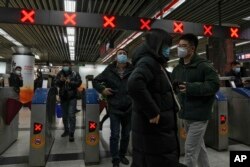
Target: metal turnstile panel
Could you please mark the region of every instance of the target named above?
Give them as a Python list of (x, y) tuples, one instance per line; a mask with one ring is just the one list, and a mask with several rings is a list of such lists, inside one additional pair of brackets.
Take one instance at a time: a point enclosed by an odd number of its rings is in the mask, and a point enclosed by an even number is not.
[[(40, 101), (44, 103), (40, 103), (32, 104), (31, 109), (31, 114), (30, 143), (29, 164), (31, 166), (45, 166), (51, 149), (55, 138), (55, 114), (56, 98), (55, 93), (53, 89), (50, 89), (48, 92), (47, 97), (43, 97), (47, 99), (45, 101), (40, 99), (36, 101), (40, 102)], [(40, 92), (43, 93), (45, 92)]]
[(85, 153), (85, 158), (84, 158), (86, 166), (87, 165), (93, 164), (97, 164), (100, 162), (99, 147), (99, 104), (86, 104), (85, 123), (84, 147)]

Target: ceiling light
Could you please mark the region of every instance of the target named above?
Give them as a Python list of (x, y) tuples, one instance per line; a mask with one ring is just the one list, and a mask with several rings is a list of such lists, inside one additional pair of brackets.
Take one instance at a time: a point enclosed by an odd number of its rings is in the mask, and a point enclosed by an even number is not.
[(35, 55), (35, 59), (36, 59), (40, 60), (40, 56), (39, 55)]
[(75, 0), (64, 0), (64, 10), (67, 12), (75, 12), (76, 10), (76, 4)]
[(69, 47), (70, 50), (75, 50), (75, 47)]
[(243, 20), (250, 21), (250, 16), (247, 17), (243, 18), (241, 19)]
[(67, 34), (68, 35), (75, 35), (75, 28), (73, 27), (68, 27), (66, 28)]
[(2, 29), (0, 27), (0, 35), (2, 36), (14, 44), (18, 46), (24, 46), (22, 44), (17, 41), (6, 32)]
[(63, 39), (64, 37), (64, 42), (67, 43), (68, 41), (67, 42), (67, 38), (64, 34)]
[(239, 46), (244, 45), (250, 43), (250, 41), (246, 41), (244, 42), (236, 43), (235, 46)]
[(5, 57), (1, 56), (0, 55), (0, 59), (3, 59)]
[(75, 40), (75, 36), (68, 36), (68, 41), (70, 42), (74, 42)]
[(207, 53), (206, 52), (199, 52), (198, 55), (202, 55)]

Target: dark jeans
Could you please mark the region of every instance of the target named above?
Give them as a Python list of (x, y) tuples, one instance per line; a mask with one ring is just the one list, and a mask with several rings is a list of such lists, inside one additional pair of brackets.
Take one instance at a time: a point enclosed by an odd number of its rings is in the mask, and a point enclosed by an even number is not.
[[(119, 161), (119, 158), (125, 156), (128, 147), (130, 135), (131, 127), (131, 114), (120, 115), (118, 114), (110, 113), (110, 126), (111, 130), (110, 145), (110, 151), (112, 156), (113, 162), (115, 161)], [(120, 134), (120, 128), (121, 130), (121, 134), (120, 147), (119, 151), (118, 149)], [(121, 129), (120, 127), (121, 124)]]
[(77, 99), (71, 99), (67, 101), (61, 101), (61, 103), (63, 118), (64, 130), (70, 132), (68, 133), (74, 134), (75, 130), (76, 121), (75, 112), (77, 103)]

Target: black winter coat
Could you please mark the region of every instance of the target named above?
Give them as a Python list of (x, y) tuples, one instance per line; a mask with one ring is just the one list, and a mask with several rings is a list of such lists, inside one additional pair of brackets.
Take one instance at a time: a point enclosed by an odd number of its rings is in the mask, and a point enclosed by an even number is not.
[[(61, 101), (66, 101), (72, 99), (77, 98), (77, 88), (81, 85), (82, 81), (80, 76), (79, 73), (78, 73), (74, 71), (70, 71), (67, 73), (65, 73), (62, 69), (57, 75), (55, 79), (55, 84), (60, 88), (59, 91), (59, 96)], [(65, 82), (60, 80), (61, 76), (65, 76), (64, 77), (69, 79), (71, 81), (67, 84), (65, 84)]]
[(131, 112), (131, 105), (132, 103), (127, 91), (127, 81), (133, 69), (133, 66), (129, 63), (128, 62), (122, 79), (119, 75), (116, 66), (116, 61), (114, 61), (114, 62), (108, 65), (102, 73), (95, 77), (93, 81), (92, 80), (93, 86), (100, 94), (106, 88), (110, 88), (116, 91), (112, 94), (114, 95), (107, 96), (108, 108), (110, 112), (110, 113), (123, 114)]
[[(174, 167), (178, 166), (179, 152), (179, 147), (177, 135), (177, 125), (176, 112), (174, 111), (175, 105), (170, 85), (163, 71), (159, 62), (155, 59), (153, 54), (149, 51), (145, 45), (141, 45), (137, 50), (134, 57), (133, 62), (135, 64), (135, 68), (128, 81), (128, 90), (133, 102), (132, 111), (132, 132), (133, 154), (133, 162), (132, 167)], [(159, 124), (153, 124), (149, 123), (149, 120), (157, 116), (159, 113), (160, 115)]]
[(20, 87), (24, 86), (23, 85), (23, 80), (21, 79), (20, 78), (17, 74), (13, 73), (11, 73), (10, 76), (9, 81), (9, 85), (10, 87), (14, 87), (14, 89), (18, 94), (20, 91)]

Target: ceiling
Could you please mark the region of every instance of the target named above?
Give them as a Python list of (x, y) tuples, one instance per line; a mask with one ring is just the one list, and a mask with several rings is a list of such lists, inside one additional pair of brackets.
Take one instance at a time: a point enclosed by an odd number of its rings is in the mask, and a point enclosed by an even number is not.
[[(220, 0), (221, 7), (220, 18), (219, 20), (219, 0), (186, 0), (185, 3), (165, 17), (164, 19), (188, 21), (198, 23), (217, 24), (221, 21), (221, 25), (236, 25), (241, 26), (249, 24), (249, 22), (241, 19), (250, 15), (250, 0)], [(4, 24), (0, 24), (0, 28), (4, 29), (9, 34), (18, 41), (24, 45), (34, 49), (35, 51), (41, 58), (40, 62), (44, 62), (48, 61), (55, 62), (59, 62), (65, 59), (70, 59), (68, 44), (64, 42), (64, 36), (67, 35), (65, 27), (57, 26), (26, 25)], [(106, 14), (128, 16), (151, 17), (172, 1), (170, 0), (89, 0), (77, 0), (77, 12), (82, 12)], [(110, 30), (98, 28), (76, 28), (76, 54), (75, 52), (77, 62), (96, 62), (100, 56), (99, 52), (100, 46), (107, 42), (110, 38), (115, 40), (115, 46), (133, 32), (129, 31), (115, 30)], [(21, 8), (64, 11), (63, 0), (10, 0), (9, 7), (14, 8)], [(0, 56), (2, 56), (6, 59), (10, 59), (12, 52), (10, 48), (14, 45), (4, 38), (0, 36)], [(133, 50), (135, 46), (139, 44), (141, 40), (137, 39), (126, 48), (130, 51)], [(5, 0), (0, 0), (0, 7), (5, 7)], [(203, 38), (201, 43), (207, 41)]]

